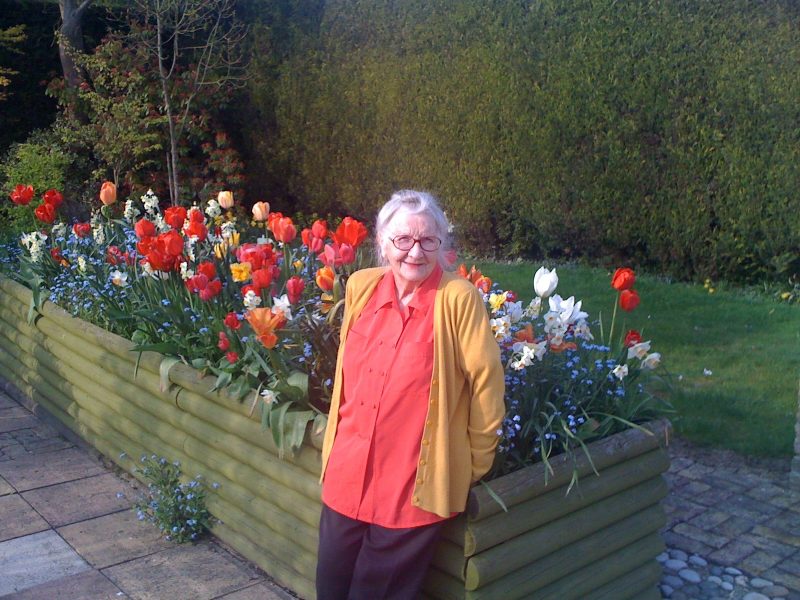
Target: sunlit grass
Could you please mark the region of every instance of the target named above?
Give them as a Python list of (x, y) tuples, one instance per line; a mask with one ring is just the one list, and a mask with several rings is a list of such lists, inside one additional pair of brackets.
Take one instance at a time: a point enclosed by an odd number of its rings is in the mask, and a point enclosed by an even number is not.
[[(616, 334), (631, 328), (640, 329), (645, 339), (652, 340), (653, 350), (662, 353), (663, 363), (673, 376), (671, 400), (676, 409), (673, 422), (677, 433), (697, 443), (721, 447), (756, 456), (787, 456), (792, 454), (800, 372), (800, 306), (781, 304), (765, 297), (724, 289), (710, 293), (704, 286), (669, 282), (661, 278), (639, 274), (635, 287), (641, 296), (641, 305), (632, 313), (618, 312)], [(611, 273), (604, 270), (570, 265), (556, 266), (560, 280), (556, 293), (580, 299), (593, 320), (601, 316), (607, 333), (616, 293), (609, 285)], [(477, 266), (503, 288), (514, 290), (527, 302), (533, 295), (533, 274), (539, 265), (482, 263)], [(595, 324), (593, 330), (598, 337), (600, 328)]]

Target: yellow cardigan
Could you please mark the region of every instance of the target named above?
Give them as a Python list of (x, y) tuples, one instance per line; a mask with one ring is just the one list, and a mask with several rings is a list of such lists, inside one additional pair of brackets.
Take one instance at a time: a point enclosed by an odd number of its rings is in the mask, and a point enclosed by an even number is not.
[[(469, 282), (460, 276), (444, 272), (434, 300), (434, 357), (428, 411), (421, 441), (416, 481), (412, 501), (417, 507), (444, 517), (465, 510), (469, 486), (480, 479), (491, 467), (499, 438), (497, 433), (504, 415), (504, 374), (498, 346), (492, 334), (484, 304), (479, 291)], [(371, 296), (380, 279), (391, 272), (386, 268), (371, 268), (356, 272), (349, 279), (346, 288), (346, 298), (331, 406), (322, 449), (322, 482), (336, 433), (342, 390), (342, 369), (344, 348), (348, 332)]]

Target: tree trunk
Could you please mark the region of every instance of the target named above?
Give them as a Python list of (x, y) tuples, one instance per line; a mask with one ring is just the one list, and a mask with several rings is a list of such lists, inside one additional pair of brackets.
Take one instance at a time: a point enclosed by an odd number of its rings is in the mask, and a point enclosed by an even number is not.
[(72, 53), (84, 51), (82, 28), (82, 19), (85, 12), (92, 0), (82, 0), (79, 5), (73, 0), (59, 0), (59, 4), (62, 22), (58, 39), (59, 49), (59, 54), (66, 86), (69, 89), (76, 89), (84, 79), (83, 75), (75, 63)]

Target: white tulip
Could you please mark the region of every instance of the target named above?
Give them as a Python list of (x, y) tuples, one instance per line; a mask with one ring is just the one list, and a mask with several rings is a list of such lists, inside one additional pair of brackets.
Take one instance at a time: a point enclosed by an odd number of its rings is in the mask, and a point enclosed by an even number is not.
[(544, 267), (540, 267), (534, 275), (534, 289), (537, 295), (542, 298), (545, 298), (551, 295), (555, 290), (558, 284), (558, 277), (555, 268), (551, 271)]

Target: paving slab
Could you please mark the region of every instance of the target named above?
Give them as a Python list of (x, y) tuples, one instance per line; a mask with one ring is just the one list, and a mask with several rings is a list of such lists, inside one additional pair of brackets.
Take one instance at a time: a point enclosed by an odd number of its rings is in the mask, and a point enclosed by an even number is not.
[[(58, 527), (123, 510), (132, 507), (134, 496), (133, 487), (111, 473), (103, 474), (41, 488), (22, 493), (23, 498), (54, 527)], [(116, 495), (123, 494), (122, 498)]]
[(7, 432), (29, 428), (35, 426), (39, 423), (38, 419), (25, 409), (17, 406), (6, 408), (0, 408), (0, 432)]
[(261, 583), (249, 587), (220, 597), (219, 600), (295, 600), (294, 596), (276, 586), (267, 584)]
[(47, 522), (17, 493), (0, 497), (0, 542), (45, 530), (50, 528)]
[(15, 493), (16, 490), (7, 482), (4, 478), (0, 477), (0, 497), (10, 494)]
[(49, 530), (0, 543), (0, 596), (27, 589), (62, 577), (79, 573), (90, 569), (90, 567), (56, 532)]
[(158, 529), (148, 522), (138, 520), (132, 509), (119, 512), (60, 527), (56, 531), (71, 545), (93, 566), (99, 569), (154, 553), (169, 547), (171, 543), (162, 538)]
[(179, 546), (105, 569), (103, 573), (123, 591), (135, 600), (161, 600), (169, 598), (191, 598), (195, 600), (209, 600), (245, 588), (261, 577), (246, 568), (228, 553), (215, 544), (205, 544)]
[(20, 492), (103, 473), (107, 470), (98, 462), (90, 457), (85, 451), (77, 448), (69, 448), (52, 452), (17, 457), (13, 460), (5, 462), (0, 462), (0, 475), (4, 478)]
[(13, 595), (13, 600), (123, 600), (128, 597), (115, 585), (97, 570), (89, 570), (78, 574), (59, 578), (53, 581), (32, 587)]

